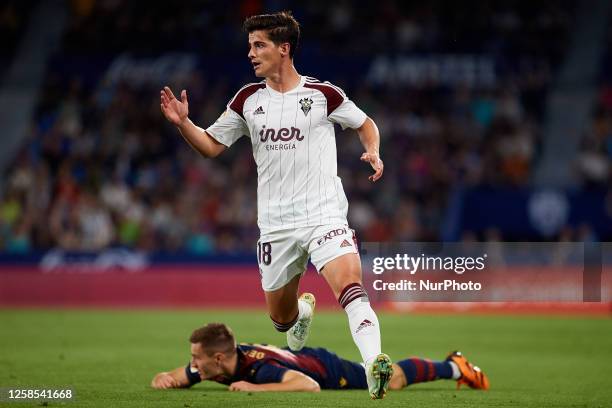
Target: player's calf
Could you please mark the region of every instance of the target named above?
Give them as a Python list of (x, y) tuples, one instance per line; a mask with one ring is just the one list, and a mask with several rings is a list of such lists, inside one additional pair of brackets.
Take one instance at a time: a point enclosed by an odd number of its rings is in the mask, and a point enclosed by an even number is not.
[(280, 288), (272, 291), (266, 291), (265, 295), (270, 317), (276, 330), (280, 332), (286, 332), (294, 326), (300, 317), (300, 310), (297, 295), (299, 284), (299, 275), (293, 278), (286, 284)]
[(371, 306), (367, 295), (362, 285), (358, 283), (351, 283), (344, 288), (341, 292), (338, 300), (340, 304), (345, 310), (349, 321), (349, 325), (353, 339), (361, 354), (364, 363), (367, 363), (381, 353), (381, 346), (379, 322), (377, 316)]
[(433, 381), (441, 379), (455, 379), (459, 378), (459, 372), (450, 360), (440, 361), (434, 361), (427, 359), (416, 357), (412, 357), (403, 360), (397, 361), (397, 383), (401, 382), (403, 386), (419, 383)]

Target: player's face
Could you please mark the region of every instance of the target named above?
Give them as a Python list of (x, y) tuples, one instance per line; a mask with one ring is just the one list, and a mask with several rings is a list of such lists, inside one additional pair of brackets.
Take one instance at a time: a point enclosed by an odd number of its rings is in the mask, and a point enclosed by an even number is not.
[(202, 380), (207, 380), (213, 378), (222, 374), (222, 370), (220, 364), (216, 360), (214, 356), (209, 356), (205, 353), (200, 344), (195, 344), (191, 343), (191, 352), (192, 358), (191, 365), (197, 367), (199, 373)]
[(282, 60), (282, 49), (281, 45), (277, 45), (269, 39), (266, 31), (260, 30), (249, 33), (249, 50), (248, 57), (252, 63), (256, 77), (268, 77), (278, 70), (278, 68)]

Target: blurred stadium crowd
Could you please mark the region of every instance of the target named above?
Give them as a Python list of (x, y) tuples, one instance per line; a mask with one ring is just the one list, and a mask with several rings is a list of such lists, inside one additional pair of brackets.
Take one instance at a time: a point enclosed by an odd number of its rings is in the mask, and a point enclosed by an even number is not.
[(6, 68), (10, 63), (14, 55), (20, 39), (23, 34), (27, 21), (29, 11), (32, 4), (31, 0), (15, 1), (4, 2), (0, 6), (0, 48), (2, 51), (0, 54), (0, 75), (3, 75)]
[[(493, 87), (451, 86), (425, 82), (415, 85), (388, 86), (350, 78), (318, 78), (337, 82), (379, 125), (382, 137), (381, 152), (386, 164), (384, 179), (372, 186), (367, 180), (370, 169), (358, 160), (362, 149), (355, 132), (337, 132), (339, 171), (349, 199), (349, 221), (364, 241), (439, 240), (451, 191), (458, 186), (522, 187), (530, 184), (539, 157), (546, 96), (568, 46), (568, 35), (574, 19), (575, 1), (427, 2), (315, 2), (311, 3), (242, 1), (230, 8), (223, 2), (148, 3), (82, 0), (70, 2), (70, 18), (58, 54), (164, 53), (171, 50), (200, 53), (208, 65), (227, 55), (244, 54), (244, 78), (211, 77), (199, 70), (171, 85), (189, 90), (191, 119), (204, 128), (214, 121), (243, 80), (253, 82), (246, 59), (246, 41), (240, 25), (245, 16), (267, 10), (291, 8), (303, 27), (302, 50), (297, 53), (296, 64), (299, 72), (317, 77), (317, 72), (301, 72), (301, 55), (316, 55), (324, 65), (325, 58), (400, 53), (442, 53), (485, 54), (516, 67), (502, 72)], [(249, 144), (245, 139), (213, 161), (199, 158), (163, 118), (159, 110), (158, 86), (101, 82), (91, 85), (77, 77), (65, 79), (49, 68), (28, 137), (6, 173), (0, 204), (0, 249), (15, 253), (57, 247), (74, 250), (94, 250), (116, 245), (150, 251), (186, 251), (198, 254), (225, 252), (253, 252), (258, 235), (256, 223), (256, 171)], [(586, 185), (609, 185), (612, 148), (612, 78), (602, 76), (600, 101), (591, 129), (587, 129), (576, 167)], [(0, 7), (0, 38), (14, 45), (28, 13), (14, 0)], [(612, 28), (608, 43), (607, 67), (612, 66)]]
[(585, 130), (580, 153), (576, 166), (586, 186), (606, 186), (611, 187), (612, 175), (612, 168), (610, 164), (612, 160), (612, 18), (607, 28), (605, 53), (603, 59), (599, 81), (599, 92), (597, 106), (594, 113), (591, 126)]

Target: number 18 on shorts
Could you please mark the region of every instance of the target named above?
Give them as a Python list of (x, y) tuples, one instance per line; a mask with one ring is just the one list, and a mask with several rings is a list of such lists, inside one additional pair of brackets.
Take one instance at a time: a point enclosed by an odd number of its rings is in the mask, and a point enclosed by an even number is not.
[(319, 226), (280, 230), (262, 234), (257, 244), (257, 257), (264, 291), (273, 291), (281, 288), (291, 281), (296, 275), (300, 275), (305, 272), (309, 258), (318, 272), (330, 261), (343, 255), (351, 253), (358, 253), (357, 243), (354, 232), (347, 224), (332, 224)]

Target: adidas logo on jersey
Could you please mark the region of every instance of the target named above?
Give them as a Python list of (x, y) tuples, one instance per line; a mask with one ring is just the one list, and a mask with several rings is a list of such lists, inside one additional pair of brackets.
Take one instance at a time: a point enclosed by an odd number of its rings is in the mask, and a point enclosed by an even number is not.
[(341, 248), (346, 247), (350, 247), (351, 245), (346, 239), (344, 240), (343, 241), (340, 246)]
[(265, 113), (263, 109), (262, 106), (260, 106), (254, 111), (254, 115), (266, 114)]
[(360, 324), (356, 330), (355, 333), (359, 333), (361, 330), (366, 328), (367, 327), (371, 327), (375, 325), (370, 321), (368, 319), (364, 319)]

